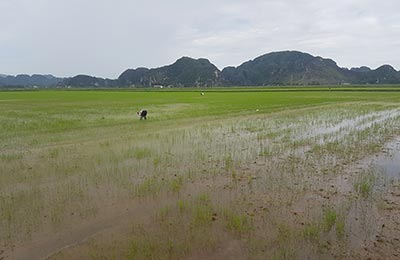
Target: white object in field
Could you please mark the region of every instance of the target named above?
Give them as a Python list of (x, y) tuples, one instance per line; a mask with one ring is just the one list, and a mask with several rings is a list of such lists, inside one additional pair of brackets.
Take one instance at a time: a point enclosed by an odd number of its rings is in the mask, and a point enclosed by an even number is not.
[(259, 112), (259, 109), (256, 109), (256, 112)]
[(201, 92), (201, 95), (204, 96), (204, 92)]

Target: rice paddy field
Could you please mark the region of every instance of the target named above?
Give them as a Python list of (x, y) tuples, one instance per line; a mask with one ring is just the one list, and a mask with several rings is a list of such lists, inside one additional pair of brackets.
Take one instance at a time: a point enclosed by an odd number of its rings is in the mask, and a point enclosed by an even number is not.
[[(400, 92), (358, 89), (338, 91), (315, 89), (265, 91), (259, 88), (252, 91), (238, 89), (234, 91), (206, 91), (204, 96), (198, 91), (0, 91), (0, 259), (138, 259), (326, 259), (400, 259)], [(140, 120), (135, 112), (144, 108), (148, 110), (148, 120)]]

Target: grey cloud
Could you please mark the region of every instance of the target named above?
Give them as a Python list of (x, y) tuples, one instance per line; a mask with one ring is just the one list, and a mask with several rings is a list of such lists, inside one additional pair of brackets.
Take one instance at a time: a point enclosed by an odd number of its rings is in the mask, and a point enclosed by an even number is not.
[(290, 49), (299, 50), (334, 59), (340, 66), (347, 67), (364, 65), (375, 67), (388, 62), (400, 70), (400, 51), (398, 47), (400, 40), (400, 19), (397, 13), (400, 3), (394, 0), (334, 0), (319, 1), (315, 0), (250, 1), (232, 0), (210, 1), (159, 0), (139, 1), (117, 0), (1, 0), (0, 5), (0, 25), (2, 29), (0, 36), (0, 73), (14, 74), (19, 73), (51, 73), (62, 76), (67, 76), (83, 73), (106, 77), (115, 77), (126, 68), (142, 66), (153, 67), (171, 63), (180, 56), (207, 57), (220, 68), (230, 65), (238, 65), (242, 62), (267, 52)]

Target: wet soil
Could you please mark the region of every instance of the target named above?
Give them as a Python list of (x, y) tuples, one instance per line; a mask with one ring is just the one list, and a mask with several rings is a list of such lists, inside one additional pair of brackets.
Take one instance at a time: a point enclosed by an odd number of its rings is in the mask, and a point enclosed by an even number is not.
[[(178, 194), (166, 194), (148, 199), (134, 199), (123, 201), (111, 201), (100, 209), (94, 217), (84, 220), (79, 219), (61, 230), (34, 235), (30, 241), (6, 246), (0, 249), (0, 259), (86, 259), (95, 249), (95, 245), (118, 243), (125, 244), (131, 233), (130, 227), (136, 223), (149, 228), (153, 223), (159, 209), (167, 205), (176, 204), (176, 200), (192, 197), (206, 191), (222, 205), (242, 200), (244, 204), (244, 211), (260, 229), (252, 235), (265, 239), (280, 237), (269, 222), (285, 218), (285, 224), (296, 230), (312, 224), (313, 217), (327, 205), (343, 205), (347, 229), (344, 238), (349, 249), (344, 251), (339, 250), (340, 244), (335, 242), (334, 234), (328, 234), (324, 239), (330, 250), (325, 259), (400, 259), (400, 138), (396, 138), (384, 146), (381, 152), (363, 159), (350, 165), (343, 165), (343, 171), (333, 176), (327, 175), (305, 176), (301, 183), (291, 179), (288, 186), (269, 191), (265, 188), (252, 189), (262, 177), (257, 173), (270, 171), (273, 167), (264, 158), (258, 157), (236, 169), (234, 174), (223, 165), (218, 166), (223, 174), (196, 179), (186, 184), (183, 190)], [(249, 259), (249, 254), (245, 240), (227, 233), (211, 252), (197, 252), (187, 255), (187, 259)], [(365, 198), (354, 192), (354, 179), (365, 169), (375, 169), (383, 180), (376, 188), (379, 196), (372, 198)], [(350, 128), (359, 124), (363, 129), (382, 122), (380, 117), (388, 115), (384, 113), (344, 122), (342, 125), (315, 131), (312, 137), (319, 135), (328, 134)], [(289, 157), (295, 155), (301, 156), (308, 152), (308, 148), (300, 147), (296, 154), (292, 152), (277, 160), (295, 160)], [(291, 193), (284, 190), (300, 190), (293, 193), (291, 199), (285, 196)], [(321, 256), (310, 253), (308, 259), (317, 259)], [(390, 111), (389, 116), (398, 116), (399, 111)], [(115, 257), (119, 259), (124, 259), (124, 251)], [(264, 234), (267, 229), (272, 234)], [(260, 255), (268, 255), (264, 251)]]

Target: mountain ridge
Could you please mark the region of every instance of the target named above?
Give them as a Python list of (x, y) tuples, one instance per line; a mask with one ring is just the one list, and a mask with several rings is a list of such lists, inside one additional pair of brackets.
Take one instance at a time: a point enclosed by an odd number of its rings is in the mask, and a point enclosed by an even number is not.
[(16, 76), (0, 75), (0, 86), (14, 86), (73, 87), (152, 87), (156, 86), (175, 87), (203, 87), (226, 86), (261, 86), (284, 85), (329, 85), (352, 84), (400, 84), (400, 72), (387, 63), (374, 69), (364, 66), (349, 68), (351, 69), (339, 67), (333, 59), (314, 56), (305, 52), (293, 51), (280, 51), (267, 53), (250, 60), (244, 62), (237, 67), (229, 66), (220, 70), (206, 58), (200, 58), (196, 59), (185, 56), (181, 57), (171, 64), (155, 68), (149, 68), (139, 67), (135, 69), (129, 68), (122, 72), (117, 79), (100, 78), (88, 75), (78, 75), (67, 78), (58, 78), (51, 75), (39, 75), (35, 74), (31, 76), (22, 74)]
[(46, 87), (55, 86), (64, 80), (64, 78), (55, 77), (55, 76), (48, 74), (34, 74), (30, 75), (26, 74), (19, 74), (14, 76), (10, 75), (0, 74), (0, 87), (2, 86), (15, 87)]

